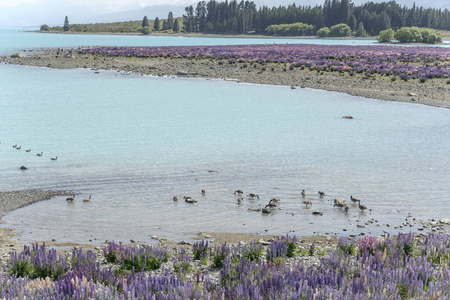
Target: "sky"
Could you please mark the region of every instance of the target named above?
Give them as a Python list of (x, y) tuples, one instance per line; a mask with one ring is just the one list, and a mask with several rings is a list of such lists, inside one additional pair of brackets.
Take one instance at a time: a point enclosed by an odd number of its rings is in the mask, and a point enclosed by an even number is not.
[[(97, 17), (110, 14), (142, 9), (149, 6), (161, 5), (179, 7), (173, 11), (182, 12), (182, 7), (192, 4), (196, 4), (200, 0), (0, 0), (0, 27), (29, 26), (39, 26), (43, 24), (47, 24), (51, 26), (58, 25), (62, 25), (65, 16), (68, 15), (70, 23), (94, 23)], [(258, 5), (266, 5), (270, 6), (287, 5), (294, 3), (298, 5), (308, 5), (323, 4), (324, 0), (252, 0)], [(450, 9), (450, 0), (415, 0), (416, 5), (427, 7), (446, 8)], [(409, 0), (395, 0), (401, 5), (412, 6), (413, 1)], [(357, 5), (367, 2), (367, 0), (352, 0)], [(375, 2), (387, 2), (390, 0), (371, 0)]]

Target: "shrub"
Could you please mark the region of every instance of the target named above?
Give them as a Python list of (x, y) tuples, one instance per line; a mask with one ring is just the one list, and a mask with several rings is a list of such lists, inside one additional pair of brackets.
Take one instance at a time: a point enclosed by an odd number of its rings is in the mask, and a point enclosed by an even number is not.
[(147, 35), (151, 33), (151, 30), (149, 26), (144, 26), (142, 29), (142, 34)]
[(329, 36), (330, 32), (330, 29), (327, 27), (322, 27), (324, 28), (320, 28), (317, 32), (317, 35), (321, 37), (325, 37)]
[(378, 41), (383, 43), (385, 42), (389, 42), (394, 39), (394, 33), (393, 29), (389, 28), (389, 29), (381, 31), (380, 31), (379, 35), (377, 39)]
[(336, 37), (346, 37), (351, 36), (351, 28), (346, 24), (342, 23), (332, 26), (330, 29), (329, 35), (327, 36)]
[(433, 29), (426, 28), (412, 27), (403, 27), (396, 31), (394, 36), (399, 42), (406, 43), (429, 43), (433, 44), (442, 42), (442, 38), (441, 33)]
[(44, 24), (40, 26), (40, 31), (49, 31), (50, 29), (48, 25), (46, 24)]

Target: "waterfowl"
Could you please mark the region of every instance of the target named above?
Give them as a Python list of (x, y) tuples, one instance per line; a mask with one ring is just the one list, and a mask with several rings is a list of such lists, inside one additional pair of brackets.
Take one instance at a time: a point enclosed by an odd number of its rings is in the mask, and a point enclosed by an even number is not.
[(280, 202), (280, 198), (278, 197), (274, 198), (272, 198), (269, 202), (267, 206), (271, 207), (275, 207), (278, 206), (279, 202)]
[(21, 146), (16, 147), (17, 150), (20, 150), (21, 148)]
[(90, 194), (89, 198), (87, 198), (83, 199), (83, 202), (89, 202), (91, 200), (91, 196)]
[(11, 147), (15, 148), (17, 147), (17, 144), (16, 144)]
[(263, 214), (270, 214), (272, 212), (271, 209), (268, 209), (267, 206), (263, 208), (262, 211)]
[(312, 206), (312, 202), (309, 200), (305, 200), (302, 202), (306, 205), (304, 206), (309, 206), (307, 205)]
[(345, 203), (345, 199), (339, 198), (335, 199), (334, 198), (334, 203), (336, 207), (336, 204), (340, 204), (344, 205)]
[(321, 191), (318, 191), (319, 197), (321, 197), (321, 198), (325, 196), (325, 193)]
[(239, 194), (239, 195), (243, 194), (243, 191), (241, 190), (237, 190), (233, 193), (235, 194)]
[(38, 156), (42, 156), (43, 154), (43, 152), (35, 154)]
[(75, 199), (75, 195), (72, 196), (74, 197), (70, 197), (66, 198), (66, 202), (67, 201), (73, 202)]
[(367, 209), (367, 206), (360, 204), (360, 203), (359, 201), (359, 205), (358, 205), (362, 212), (363, 211)]
[(243, 201), (243, 197), (242, 199), (241, 197), (237, 199), (238, 204), (242, 203)]
[(352, 196), (350, 196), (350, 199), (353, 203), (360, 202), (360, 200), (356, 198), (355, 198)]
[(306, 191), (303, 189), (301, 193), (302, 197), (305, 197), (306, 195)]
[(206, 190), (204, 189), (201, 190), (202, 195), (205, 195), (206, 194)]
[(346, 205), (347, 204), (338, 202), (334, 204), (334, 207), (336, 207), (336, 206), (340, 208), (342, 208), (346, 206)]
[(344, 205), (343, 209), (344, 207), (344, 212), (348, 212), (348, 211), (350, 207), (348, 205)]
[(251, 193), (246, 196), (252, 199), (256, 198), (255, 197), (259, 199), (259, 195), (252, 193)]
[(176, 201), (174, 202), (178, 201), (178, 196), (174, 196), (173, 199), (173, 201)]
[(29, 149), (27, 149), (26, 152), (31, 152), (31, 148)]
[(189, 203), (193, 203), (197, 202), (196, 200), (191, 197), (188, 196), (184, 196), (186, 197), (183, 197), (185, 201), (185, 202)]
[(58, 156), (57, 156), (53, 158), (52, 156), (51, 160), (57, 160)]

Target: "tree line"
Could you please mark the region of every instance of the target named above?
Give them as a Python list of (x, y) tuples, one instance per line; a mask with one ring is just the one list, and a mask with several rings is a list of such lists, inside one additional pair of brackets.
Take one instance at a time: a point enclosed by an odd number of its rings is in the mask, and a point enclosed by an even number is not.
[(362, 26), (368, 35), (378, 35), (380, 31), (391, 28), (395, 30), (407, 26), (425, 27), (440, 30), (450, 30), (450, 11), (441, 9), (418, 7), (415, 4), (411, 7), (401, 6), (394, 1), (380, 3), (368, 2), (362, 5), (356, 6), (349, 0), (325, 0), (323, 5), (310, 6), (306, 5), (302, 6), (294, 4), (287, 6), (269, 7), (264, 5), (258, 9), (254, 1), (237, 1), (237, 0), (221, 2), (211, 0), (198, 2), (196, 6), (191, 5), (186, 7), (183, 16), (183, 28), (185, 32), (220, 33), (246, 33), (250, 32), (263, 33), (271, 25), (302, 23), (314, 26), (316, 30), (325, 27), (331, 27), (338, 24), (347, 24), (351, 30), (356, 31)]

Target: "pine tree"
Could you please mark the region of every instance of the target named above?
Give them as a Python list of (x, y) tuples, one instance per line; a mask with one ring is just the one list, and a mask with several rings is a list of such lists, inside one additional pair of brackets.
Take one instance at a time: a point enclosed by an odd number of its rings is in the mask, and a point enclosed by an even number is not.
[(169, 29), (168, 28), (167, 22), (168, 21), (164, 20), (163, 21), (162, 29), (165, 30)]
[(149, 22), (147, 16), (144, 16), (142, 23), (142, 27), (149, 27)]
[(70, 28), (68, 18), (66, 15), (65, 18), (63, 29), (65, 31), (69, 31)]
[(180, 30), (180, 28), (179, 24), (178, 19), (175, 19), (175, 21), (173, 25), (173, 31), (175, 32), (179, 32)]
[(173, 15), (172, 12), (169, 12), (167, 22), (168, 29), (173, 29), (174, 23), (173, 19)]
[(160, 21), (158, 17), (156, 17), (154, 21), (154, 31), (159, 31), (160, 29)]

